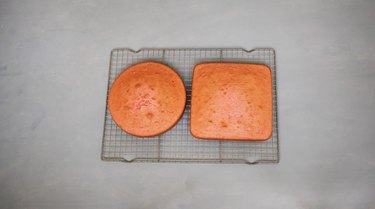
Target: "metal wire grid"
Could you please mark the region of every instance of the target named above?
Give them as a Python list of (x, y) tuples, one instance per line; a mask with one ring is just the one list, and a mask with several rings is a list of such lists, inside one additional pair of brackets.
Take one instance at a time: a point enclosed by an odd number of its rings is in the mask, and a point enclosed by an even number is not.
[[(108, 161), (137, 162), (178, 162), (201, 163), (246, 163), (250, 164), (259, 163), (277, 163), (279, 160), (279, 152), (277, 114), (276, 79), (275, 53), (273, 49), (267, 48), (259, 48), (249, 51), (239, 48), (228, 48), (188, 49), (184, 48), (166, 49), (143, 49), (138, 51), (134, 51), (130, 49), (112, 49), (109, 73), (108, 90), (117, 76), (125, 69), (134, 64), (147, 61), (154, 61), (163, 63), (168, 65), (178, 72), (184, 81), (187, 92), (187, 102), (185, 111), (181, 119), (174, 128), (160, 136), (151, 138), (140, 138), (132, 136), (122, 131), (113, 121), (109, 113), (108, 108), (106, 109), (102, 149), (102, 159)], [(190, 102), (191, 94), (192, 72), (195, 65), (204, 62), (232, 62), (255, 63), (266, 64), (272, 69), (273, 93), (273, 133), (271, 138), (265, 141), (255, 142), (202, 140), (192, 137), (189, 130), (190, 122)]]

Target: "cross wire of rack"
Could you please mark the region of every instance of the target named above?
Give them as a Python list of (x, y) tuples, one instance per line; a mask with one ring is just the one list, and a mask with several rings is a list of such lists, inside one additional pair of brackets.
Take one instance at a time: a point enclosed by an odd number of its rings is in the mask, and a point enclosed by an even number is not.
[[(248, 164), (265, 163), (279, 163), (279, 157), (278, 124), (277, 117), (276, 76), (275, 51), (271, 48), (258, 48), (248, 51), (241, 48), (147, 48), (136, 51), (125, 48), (120, 48), (111, 50), (107, 95), (110, 88), (116, 77), (128, 67), (137, 63), (148, 61), (154, 61), (166, 64), (178, 72), (184, 81), (187, 93), (187, 102), (185, 111), (179, 122), (169, 131), (159, 136), (150, 138), (139, 138), (128, 134), (120, 129), (113, 121), (107, 107), (105, 113), (104, 127), (101, 158), (106, 161), (135, 162), (174, 162), (197, 163), (244, 163)], [(272, 71), (273, 93), (273, 122), (272, 137), (265, 141), (249, 141), (245, 142), (241, 141), (208, 140), (196, 139), (190, 133), (190, 104), (191, 94), (192, 72), (195, 65), (203, 62), (226, 62), (253, 63), (264, 64), (270, 67)]]

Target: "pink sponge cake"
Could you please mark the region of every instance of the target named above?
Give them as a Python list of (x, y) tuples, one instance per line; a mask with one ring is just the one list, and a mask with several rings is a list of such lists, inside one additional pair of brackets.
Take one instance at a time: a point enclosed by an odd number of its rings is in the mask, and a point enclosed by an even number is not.
[(272, 134), (272, 78), (270, 68), (265, 65), (255, 64), (225, 63), (204, 63), (195, 66), (193, 77), (191, 105), (191, 120), (190, 129), (193, 136), (199, 138), (205, 139), (228, 140), (241, 140), (245, 141), (260, 140), (266, 140), (270, 138)]
[(186, 100), (186, 93), (183, 81), (175, 71), (166, 65), (154, 62), (145, 62), (129, 67), (117, 77), (111, 88), (108, 98), (108, 105), (112, 118), (121, 129), (130, 134), (140, 137), (150, 137), (159, 135), (165, 132), (174, 126), (178, 121), (184, 112)]

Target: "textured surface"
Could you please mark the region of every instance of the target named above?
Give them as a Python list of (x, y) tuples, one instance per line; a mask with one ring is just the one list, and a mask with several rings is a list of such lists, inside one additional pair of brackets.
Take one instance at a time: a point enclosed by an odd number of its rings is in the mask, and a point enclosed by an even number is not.
[[(289, 0), (252, 1), (240, 0), (234, 2), (193, 0), (189, 1), (130, 1), (122, 0), (100, 1), (0, 0), (0, 208), (48, 209), (53, 208), (128, 208), (132, 209), (213, 208), (219, 209), (234, 208), (343, 209), (372, 209), (375, 204), (375, 151), (375, 81), (375, 23), (375, 0), (313, 0), (309, 1)], [(117, 47), (130, 47), (134, 49), (145, 47), (243, 47), (250, 49), (257, 47), (274, 47), (277, 53), (280, 154), (280, 163), (276, 165), (162, 164), (126, 164), (100, 161), (101, 142), (103, 131), (106, 90), (108, 77), (109, 51)]]
[[(115, 49), (111, 52), (108, 85), (111, 86), (113, 82), (117, 82), (118, 75), (122, 76), (123, 69), (138, 63), (151, 60), (163, 63), (175, 69), (185, 82), (187, 95), (186, 108), (182, 117), (175, 127), (160, 136), (140, 139), (124, 132), (119, 128), (113, 120), (107, 108), (104, 127), (102, 151), (102, 160), (129, 162), (172, 162), (217, 163), (276, 163), (279, 159), (279, 147), (278, 140), (276, 82), (276, 77), (275, 54), (274, 50), (269, 48), (260, 48), (247, 51), (240, 48), (200, 48), (190, 49), (186, 48), (162, 49), (154, 48), (152, 49), (142, 49), (138, 51), (134, 51), (129, 49)], [(272, 86), (269, 82), (269, 87), (273, 89), (273, 96), (269, 88), (269, 95), (273, 97), (271, 105), (274, 113), (270, 115), (270, 123), (272, 123), (272, 137), (266, 141), (249, 142), (231, 141), (214, 141), (200, 140), (193, 137), (190, 132), (190, 110), (191, 88), (194, 66), (205, 61), (211, 61), (253, 63), (257, 63), (269, 66), (268, 71), (268, 75), (273, 77)]]
[(156, 136), (172, 128), (178, 121), (181, 117), (185, 109), (186, 97), (186, 91), (183, 82), (177, 73), (169, 67), (160, 63), (152, 62), (141, 62), (126, 69), (119, 75), (111, 86), (108, 95), (108, 108), (115, 123), (123, 130), (132, 135), (143, 137), (149, 137)]
[(271, 69), (265, 65), (230, 63), (207, 63), (198, 65), (194, 68), (191, 105), (191, 132), (196, 137), (206, 139), (245, 140), (266, 140), (270, 138), (272, 134), (272, 78)]

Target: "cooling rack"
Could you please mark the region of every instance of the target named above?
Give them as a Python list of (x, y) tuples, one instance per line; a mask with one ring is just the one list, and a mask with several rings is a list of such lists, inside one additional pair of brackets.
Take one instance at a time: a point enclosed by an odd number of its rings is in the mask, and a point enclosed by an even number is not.
[[(248, 164), (265, 163), (279, 163), (279, 157), (278, 126), (277, 116), (276, 75), (275, 52), (272, 48), (258, 48), (248, 51), (241, 48), (147, 48), (136, 51), (125, 48), (111, 50), (107, 95), (110, 88), (116, 77), (124, 70), (128, 67), (137, 63), (148, 61), (154, 61), (164, 63), (176, 70), (183, 79), (187, 92), (187, 102), (185, 111), (181, 119), (174, 128), (163, 134), (157, 137), (147, 138), (139, 138), (128, 134), (120, 129), (113, 121), (106, 106), (105, 116), (101, 158), (106, 161), (135, 162), (174, 162), (197, 163), (244, 163)], [(227, 62), (256, 63), (268, 65), (272, 71), (273, 93), (273, 124), (272, 137), (265, 141), (256, 142), (203, 140), (194, 138), (189, 132), (192, 71), (195, 65), (202, 62)]]

